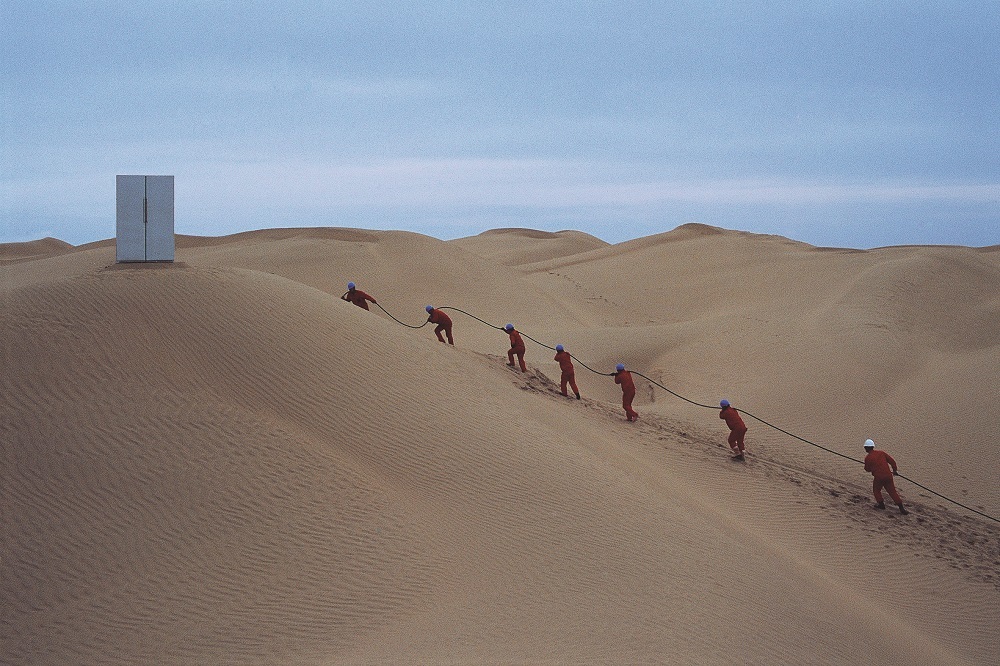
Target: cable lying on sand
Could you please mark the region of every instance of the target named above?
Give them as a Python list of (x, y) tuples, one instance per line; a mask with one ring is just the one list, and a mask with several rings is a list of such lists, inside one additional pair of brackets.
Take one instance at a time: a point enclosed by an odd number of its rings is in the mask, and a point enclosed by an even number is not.
[[(783, 434), (826, 452), (865, 466), (866, 471), (873, 473), (873, 491), (876, 501), (875, 508), (884, 509), (881, 490), (885, 489), (896, 503), (903, 515), (907, 513), (893, 483), (893, 477), (901, 478), (946, 501), (989, 520), (1000, 523), (999, 519), (935, 491), (899, 473), (894, 460), (882, 451), (873, 451), (874, 445), (871, 439), (865, 441), (866, 459), (861, 460), (826, 447), (784, 429), (746, 410), (738, 410), (725, 399), (718, 406), (701, 403), (688, 398), (635, 370), (626, 370), (624, 364), (618, 363), (615, 372), (607, 373), (596, 370), (565, 350), (563, 345), (550, 346), (517, 329), (510, 323), (500, 327), (458, 307), (426, 305), (428, 319), (420, 325), (411, 325), (399, 320), (367, 294), (361, 292), (361, 303), (347, 295), (358, 290), (349, 282), (349, 291), (342, 298), (368, 310), (365, 297), (396, 322), (408, 328), (419, 329), (429, 323), (438, 324), (435, 333), (439, 341), (446, 342), (441, 333), (446, 332), (448, 343), (453, 345), (452, 320), (443, 310), (459, 312), (491, 328), (508, 333), (512, 342), (508, 353), (509, 365), (515, 368), (515, 356), (522, 371), (527, 369), (524, 360), (525, 349), (522, 337), (530, 340), (540, 346), (557, 352), (555, 360), (561, 364), (561, 395), (568, 395), (566, 389), (567, 383), (573, 388), (576, 398), (581, 399), (575, 380), (575, 373), (571, 359), (596, 375), (614, 377), (616, 384), (622, 385), (623, 405), (628, 422), (636, 420), (640, 416), (631, 405), (636, 392), (632, 375), (640, 377), (677, 398), (695, 406), (714, 410), (721, 408), (720, 417), (725, 420), (731, 432), (729, 442), (735, 458), (743, 460), (745, 448), (744, 439), (747, 429), (739, 415), (743, 414)], [(877, 463), (872, 457), (872, 452), (876, 453)]]

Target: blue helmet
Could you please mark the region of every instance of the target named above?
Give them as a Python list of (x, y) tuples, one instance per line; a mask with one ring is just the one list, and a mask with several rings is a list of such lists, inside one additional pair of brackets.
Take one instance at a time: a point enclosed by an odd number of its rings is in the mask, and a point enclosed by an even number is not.
[(427, 305), (425, 308), (426, 312), (430, 313), (434, 309), (432, 305)]
[(511, 323), (507, 323), (504, 328), (506, 331), (510, 331), (514, 330), (514, 325)]
[(351, 282), (350, 281), (347, 285), (348, 290), (354, 290), (356, 287), (355, 283)]
[(620, 363), (616, 365), (616, 370), (620, 372), (624, 370), (625, 370), (625, 368), (624, 364)]
[(724, 408), (730, 406), (730, 402), (728, 400), (724, 399), (720, 401), (720, 407)]
[(555, 348), (556, 351), (559, 352), (563, 352), (564, 350), (564, 348), (562, 344), (557, 344)]

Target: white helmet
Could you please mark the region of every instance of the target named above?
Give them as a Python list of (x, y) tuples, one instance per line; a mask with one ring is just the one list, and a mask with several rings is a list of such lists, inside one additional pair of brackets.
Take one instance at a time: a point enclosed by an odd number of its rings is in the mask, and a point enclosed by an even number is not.
[(864, 448), (867, 449), (872, 449), (876, 446), (875, 445), (874, 441), (871, 439), (866, 439), (864, 443)]

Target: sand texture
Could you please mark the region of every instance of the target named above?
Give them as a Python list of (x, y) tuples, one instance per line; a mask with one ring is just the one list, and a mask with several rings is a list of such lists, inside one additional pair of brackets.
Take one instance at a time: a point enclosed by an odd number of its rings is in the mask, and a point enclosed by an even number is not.
[[(620, 361), (695, 402), (716, 405), (720, 398), (815, 443), (860, 461), (866, 436), (894, 456), (905, 476), (988, 515), (1000, 518), (1000, 459), (993, 420), (1000, 389), (1000, 252), (998, 248), (892, 247), (865, 251), (819, 248), (785, 239), (689, 225), (615, 246), (574, 231), (497, 230), (448, 242), (413, 233), (331, 228), (263, 230), (219, 238), (178, 236), (175, 264), (115, 265), (113, 240), (75, 248), (53, 239), (0, 246), (0, 497), (2, 513), (0, 663), (8, 664), (606, 664), (995, 664), (1000, 653), (1000, 524), (955, 506), (901, 478), (897, 483), (911, 514), (872, 510), (871, 477), (861, 465), (775, 431), (748, 416), (747, 460), (731, 461), (719, 411), (690, 404), (637, 377), (639, 421), (625, 422), (620, 390), (606, 374)], [(509, 322), (544, 345), (564, 344), (576, 357), (582, 401), (560, 396), (553, 351), (528, 339), (526, 374), (506, 367), (507, 335), (492, 327)], [(424, 305), (453, 307), (456, 346), (440, 344), (424, 321)], [(375, 306), (370, 313), (339, 299), (352, 279), (409, 329)]]

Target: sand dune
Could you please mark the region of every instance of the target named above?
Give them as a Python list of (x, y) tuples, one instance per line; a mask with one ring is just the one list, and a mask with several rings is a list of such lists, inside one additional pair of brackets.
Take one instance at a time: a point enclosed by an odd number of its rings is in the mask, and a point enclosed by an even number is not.
[(0, 244), (0, 265), (60, 254), (73, 250), (73, 246), (68, 243), (48, 237), (40, 240), (25, 242)]
[(547, 232), (525, 229), (498, 229), (484, 232), (476, 236), (458, 239), (450, 243), (473, 253), (490, 259), (502, 265), (514, 266), (549, 260), (559, 257), (572, 256), (591, 250), (608, 247), (608, 243), (590, 235), (576, 231)]
[(114, 266), (114, 244), (96, 244), (8, 265), (2, 287), (3, 574), (0, 637), (5, 663), (33, 663), (993, 663), (998, 650), (1000, 529), (900, 482), (913, 513), (906, 517), (870, 511), (868, 476), (850, 463), (752, 425), (748, 462), (730, 462), (717, 415), (641, 386), (638, 424), (624, 423), (611, 379), (579, 370), (584, 401), (557, 395), (550, 350), (529, 344), (529, 374), (511, 372), (502, 362), (506, 336), (456, 312), (456, 347), (339, 300), (345, 281), (354, 280), (400, 318), (419, 326), (424, 302), (463, 307), (490, 321), (513, 320), (539, 340), (563, 343), (600, 370), (621, 359), (696, 399), (717, 400), (720, 392), (851, 455), (869, 433), (885, 443), (907, 472), (997, 515), (997, 459), (986, 435), (990, 397), (998, 393), (999, 255), (967, 248), (892, 248), (870, 251), (823, 251), (790, 241), (693, 226), (630, 243), (606, 247), (569, 234), (535, 235), (518, 230), (444, 242), (416, 234), (335, 229), (268, 230), (215, 239), (179, 238), (176, 265)]
[[(992, 424), (985, 416), (1000, 387), (1000, 267), (995, 255), (969, 248), (911, 247), (864, 251), (823, 251), (784, 239), (681, 228), (676, 231), (595, 252), (530, 267), (538, 284), (567, 299), (580, 292), (605, 321), (619, 321), (623, 330), (617, 356), (661, 374), (680, 392), (708, 403), (725, 396), (751, 410), (780, 417), (797, 432), (822, 439), (847, 453), (857, 453), (857, 443), (870, 436), (899, 452), (920, 475), (975, 498), (995, 515), (1000, 509), (1000, 496), (988, 470), (1000, 469), (1000, 452), (978, 444), (989, 440)], [(663, 402), (668, 413), (675, 403)]]

